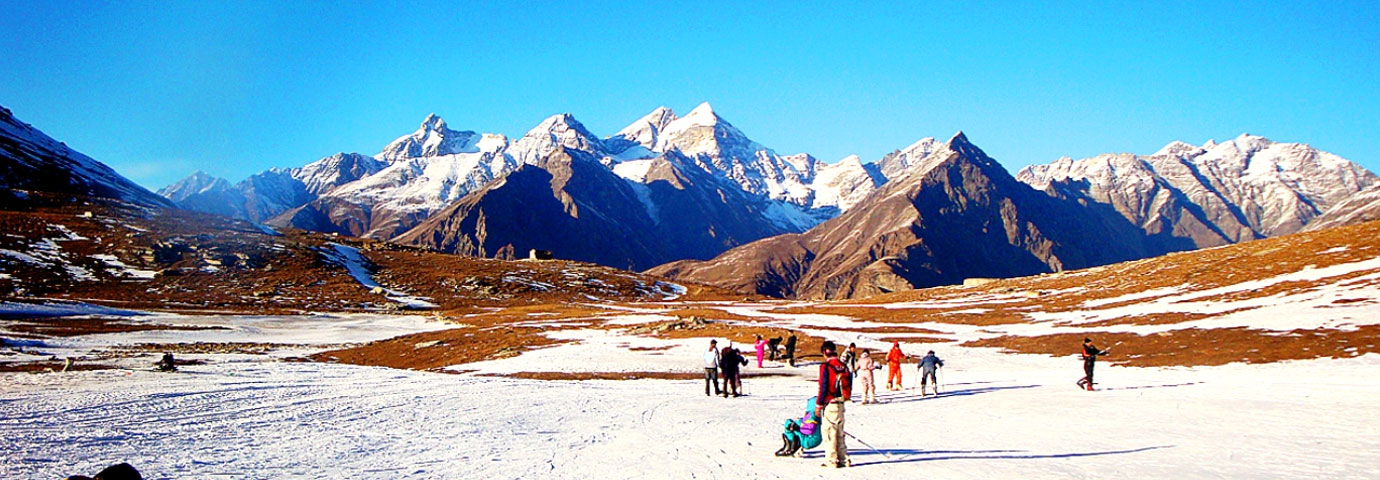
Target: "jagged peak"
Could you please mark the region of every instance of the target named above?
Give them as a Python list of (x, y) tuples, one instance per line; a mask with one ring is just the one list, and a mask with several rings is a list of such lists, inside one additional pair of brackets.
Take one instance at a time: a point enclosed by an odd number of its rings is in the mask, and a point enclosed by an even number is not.
[(679, 120), (691, 125), (711, 126), (724, 121), (714, 110), (708, 102), (703, 102), (692, 110), (684, 117)]
[(1189, 144), (1185, 142), (1176, 140), (1169, 143), (1150, 156), (1171, 156), (1186, 152), (1192, 152), (1201, 150), (1200, 147)]
[(446, 123), (442, 118), (434, 113), (430, 113), (425, 118), (419, 127), (419, 131), (442, 131), (446, 129)]
[(577, 128), (584, 131), (583, 125), (570, 113), (559, 113), (546, 118), (528, 133), (545, 133), (557, 130), (562, 130), (568, 128)]
[[(628, 125), (612, 137), (620, 137), (634, 141), (651, 141), (659, 131), (666, 128), (666, 126), (678, 119), (673, 110), (665, 106), (661, 106)], [(652, 137), (644, 140), (643, 136)]]
[(969, 141), (964, 132), (960, 130), (946, 143), (949, 147), (954, 148), (958, 148), (964, 146), (970, 146), (972, 145)]

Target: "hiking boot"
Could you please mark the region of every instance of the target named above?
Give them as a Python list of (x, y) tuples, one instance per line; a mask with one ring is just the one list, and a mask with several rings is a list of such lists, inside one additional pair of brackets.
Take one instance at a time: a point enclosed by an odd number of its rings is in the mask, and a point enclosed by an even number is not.
[(782, 436), (783, 442), (783, 446), (775, 452), (775, 456), (779, 457), (783, 457), (788, 456), (792, 454), (792, 443), (790, 439), (787, 435), (783, 434)]

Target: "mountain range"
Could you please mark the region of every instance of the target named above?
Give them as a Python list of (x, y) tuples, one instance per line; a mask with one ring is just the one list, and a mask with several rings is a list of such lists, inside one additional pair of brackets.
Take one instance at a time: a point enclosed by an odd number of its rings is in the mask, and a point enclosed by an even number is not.
[(1153, 155), (1111, 154), (1026, 167), (1014, 176), (961, 133), (944, 142), (928, 137), (867, 164), (854, 156), (829, 165), (807, 154), (782, 155), (755, 142), (704, 103), (683, 117), (660, 107), (613, 135), (598, 138), (568, 113), (549, 117), (516, 141), (500, 134), (451, 129), (435, 114), (373, 155), (340, 152), (296, 168), (272, 168), (234, 184), (199, 172), (153, 194), (102, 165), (2, 112), (0, 143), (7, 203), (23, 201), (28, 192), (48, 192), (160, 208), (177, 207), (286, 227), (364, 237), (489, 258), (541, 248), (559, 256), (781, 297), (842, 298), (991, 277), (1051, 272), (1257, 239), (1380, 217), (1380, 182), (1374, 174), (1349, 161), (1301, 143), (1278, 143), (1252, 134), (1199, 146), (1174, 141)]

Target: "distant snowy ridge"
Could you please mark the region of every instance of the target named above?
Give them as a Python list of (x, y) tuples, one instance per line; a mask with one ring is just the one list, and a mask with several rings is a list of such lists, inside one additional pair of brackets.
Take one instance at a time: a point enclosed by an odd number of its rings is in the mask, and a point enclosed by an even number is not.
[(1378, 177), (1355, 163), (1304, 144), (1274, 142), (1262, 137), (1245, 134), (1220, 144), (1210, 140), (1201, 147), (1174, 141), (1152, 155), (1108, 154), (1081, 160), (1062, 158), (1050, 164), (1025, 167), (1016, 177), (1037, 189), (1076, 192), (1098, 202), (1112, 205), (1128, 219), (1150, 231), (1192, 231), (1202, 247), (1298, 232), (1320, 214), (1380, 181)]

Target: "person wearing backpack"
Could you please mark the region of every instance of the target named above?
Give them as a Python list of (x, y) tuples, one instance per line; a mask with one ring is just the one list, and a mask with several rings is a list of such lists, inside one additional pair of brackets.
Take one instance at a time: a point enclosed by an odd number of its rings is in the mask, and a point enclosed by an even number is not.
[(844, 404), (851, 398), (851, 372), (838, 357), (835, 344), (831, 341), (825, 341), (821, 347), (821, 352), (826, 358), (820, 367), (817, 397), (819, 399), (814, 413), (822, 419), (826, 463), (822, 466), (840, 468), (851, 466), (851, 462), (848, 458), (844, 429), (845, 413)]

